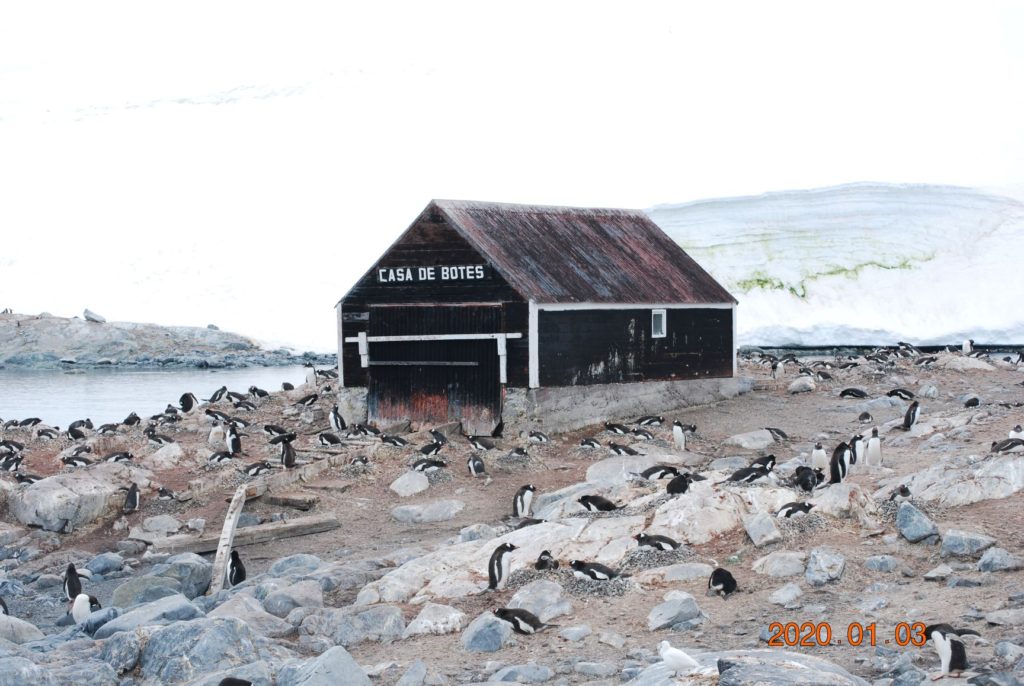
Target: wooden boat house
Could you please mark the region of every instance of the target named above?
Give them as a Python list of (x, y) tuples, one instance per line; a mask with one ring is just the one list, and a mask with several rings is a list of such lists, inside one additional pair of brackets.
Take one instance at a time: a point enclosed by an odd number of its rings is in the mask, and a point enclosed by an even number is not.
[(642, 212), (631, 210), (532, 206), (477, 202), (434, 200), (337, 304), (341, 395), (358, 416), (364, 411), (357, 397), (364, 394), (366, 420), (383, 426), (406, 419), (431, 424), (460, 420), (468, 433), (489, 434), (509, 414), (508, 401), (533, 397), (530, 422), (545, 422), (537, 397), (547, 398), (551, 407), (613, 383), (617, 398), (639, 384), (732, 378), (735, 373), (735, 299)]

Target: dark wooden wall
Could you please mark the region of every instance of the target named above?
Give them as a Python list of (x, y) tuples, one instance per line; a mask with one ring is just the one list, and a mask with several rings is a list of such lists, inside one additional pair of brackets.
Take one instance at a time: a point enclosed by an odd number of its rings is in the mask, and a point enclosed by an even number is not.
[[(343, 334), (346, 338), (376, 329), (370, 318), (375, 305), (412, 305), (501, 304), (500, 328), (483, 331), (440, 329), (428, 333), (522, 332), (523, 339), (508, 341), (507, 371), (509, 386), (524, 386), (528, 385), (528, 342), (527, 337), (528, 307), (506, 281), (492, 269), (487, 260), (438, 214), (425, 211), (368, 273), (361, 278), (342, 302)], [(454, 281), (404, 282), (378, 283), (377, 269), (391, 267), (436, 267), (442, 265), (487, 265), (486, 278)], [(341, 365), (344, 370), (344, 386), (367, 386), (367, 370), (362, 367), (356, 343), (345, 343), (342, 347)], [(388, 332), (375, 335), (397, 335), (428, 332), (424, 330), (402, 330), (402, 317), (389, 318)], [(441, 316), (435, 318), (437, 326), (443, 327), (456, 320)], [(416, 317), (415, 329), (426, 325), (423, 319)]]
[(651, 338), (651, 309), (539, 311), (540, 386), (562, 386), (641, 381), (732, 377), (733, 367), (732, 311), (728, 309), (667, 309), (667, 337)]

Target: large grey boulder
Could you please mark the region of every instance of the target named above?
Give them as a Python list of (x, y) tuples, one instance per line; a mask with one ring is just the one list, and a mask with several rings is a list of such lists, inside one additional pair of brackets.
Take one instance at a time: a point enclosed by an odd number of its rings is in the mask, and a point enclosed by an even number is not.
[(179, 622), (154, 630), (143, 650), (139, 663), (139, 668), (144, 679), (160, 684), (173, 684), (187, 682), (207, 673), (256, 661), (260, 657), (255, 645), (256, 636), (244, 622), (235, 618), (205, 618), (187, 622)]
[(420, 659), (416, 659), (413, 663), (399, 679), (394, 686), (421, 686), (425, 680), (427, 675), (427, 664)]
[(981, 552), (995, 544), (997, 540), (987, 535), (959, 530), (948, 530), (942, 537), (940, 552), (941, 557), (957, 556), (966, 557), (975, 557)]
[(401, 497), (407, 497), (425, 491), (429, 486), (429, 480), (427, 476), (421, 472), (411, 470), (401, 475), (390, 484), (389, 488)]
[(291, 610), (300, 607), (313, 607), (318, 608), (324, 606), (323, 593), (320, 583), (315, 580), (304, 580), (272, 592), (263, 600), (263, 608), (269, 613), (280, 618), (286, 617)]
[(178, 594), (173, 596), (169, 596), (141, 606), (131, 611), (125, 613), (99, 627), (94, 634), (94, 638), (103, 639), (121, 631), (130, 631), (137, 627), (174, 622), (199, 618), (204, 616), (201, 610), (193, 604), (184, 596)]
[(148, 633), (142, 630), (137, 631), (124, 631), (116, 633), (103, 641), (100, 658), (109, 665), (118, 675), (130, 672), (137, 666), (145, 642), (148, 638)]
[(30, 684), (34, 686), (63, 686), (67, 682), (57, 680), (51, 671), (36, 664), (32, 661), (23, 657), (12, 656), (0, 658), (0, 686), (25, 686)]
[(938, 533), (938, 527), (923, 513), (909, 502), (902, 502), (899, 507), (896, 518), (896, 525), (901, 535), (913, 544)]
[(780, 541), (782, 539), (782, 535), (776, 524), (775, 517), (768, 513), (764, 512), (760, 512), (753, 515), (749, 516), (744, 519), (744, 526), (747, 533), (755, 547), (759, 547)]
[(255, 662), (229, 668), (202, 676), (188, 683), (187, 686), (219, 686), (223, 678), (230, 677), (249, 681), (255, 686), (274, 686), (273, 674), (276, 669), (276, 665), (272, 665), (265, 661), (260, 660)]
[(343, 647), (337, 646), (331, 648), (317, 657), (310, 660), (287, 663), (282, 667), (277, 680), (277, 686), (370, 686), (370, 679), (359, 665)]
[(494, 652), (501, 649), (511, 641), (513, 632), (511, 624), (500, 619), (490, 612), (485, 612), (472, 621), (463, 633), (462, 640), (463, 647), (469, 652)]
[(543, 683), (553, 678), (554, 674), (553, 670), (549, 667), (530, 662), (526, 664), (514, 665), (501, 668), (490, 677), (490, 681), (505, 682), (528, 683)]
[(105, 663), (94, 660), (87, 660), (69, 665), (59, 667), (55, 665), (51, 667), (55, 679), (62, 684), (73, 684), (77, 686), (119, 686), (120, 681), (112, 668)]
[(979, 561), (978, 566), (978, 570), (983, 572), (1012, 571), (1020, 569), (1024, 566), (1024, 561), (1001, 548), (988, 548)]
[(120, 554), (112, 552), (106, 552), (96, 556), (88, 562), (85, 566), (92, 574), (98, 574), (102, 575), (121, 570), (124, 564), (124, 560)]
[(751, 567), (756, 573), (773, 577), (784, 577), (804, 574), (806, 562), (806, 553), (799, 551), (776, 551), (756, 560)]
[(268, 576), (275, 577), (282, 577), (290, 575), (305, 574), (311, 573), (315, 571), (323, 565), (322, 561), (319, 557), (310, 554), (300, 553), (277, 560), (267, 571)]
[(126, 608), (142, 603), (151, 602), (163, 597), (180, 594), (182, 586), (178, 580), (166, 577), (160, 577), (142, 576), (129, 579), (116, 588), (111, 598), (110, 605), (115, 607)]
[(277, 638), (286, 636), (294, 632), (292, 625), (276, 616), (265, 611), (257, 599), (246, 593), (238, 593), (207, 614), (208, 617), (233, 617), (241, 620), (256, 633), (269, 638)]
[(719, 676), (718, 686), (760, 686), (764, 684), (775, 686), (821, 686), (825, 684), (832, 686), (868, 686), (868, 682), (823, 659), (781, 651), (731, 651), (731, 655), (721, 656), (717, 661)]
[(388, 642), (401, 638), (405, 628), (402, 612), (399, 608), (391, 605), (378, 605), (369, 607), (324, 608), (312, 610), (302, 621), (299, 627), (300, 637), (312, 637), (321, 636), (327, 638), (332, 644), (347, 647), (366, 641)]
[(88, 524), (121, 508), (125, 496), (118, 488), (133, 481), (142, 485), (149, 482), (150, 475), (148, 471), (120, 463), (104, 463), (92, 465), (88, 471), (78, 471), (74, 473), (59, 473), (14, 491), (9, 497), (10, 513), (23, 524), (40, 527), (49, 531), (66, 531)]
[(795, 394), (814, 391), (816, 387), (814, 379), (808, 376), (802, 376), (788, 384), (787, 392), (791, 394)]
[(811, 551), (805, 574), (806, 581), (813, 586), (821, 586), (831, 581), (838, 580), (842, 575), (845, 568), (845, 557), (836, 551), (825, 548), (817, 548)]
[(204, 594), (209, 587), (212, 576), (212, 563), (193, 553), (182, 553), (168, 558), (164, 563), (154, 566), (147, 576), (171, 578), (179, 582), (182, 594), (191, 599)]
[(464, 502), (457, 500), (451, 499), (449, 500), (437, 500), (417, 505), (401, 505), (392, 509), (392, 516), (396, 521), (406, 523), (429, 523), (452, 520), (464, 507)]
[(1008, 609), (998, 610), (985, 614), (985, 620), (989, 623), (995, 625), (1000, 625), (1019, 626), (1024, 625), (1024, 608), (1012, 608)]
[(466, 626), (468, 619), (465, 613), (453, 607), (434, 603), (426, 603), (414, 620), (410, 622), (403, 633), (403, 638), (423, 634), (441, 635), (460, 631)]
[(648, 615), (647, 625), (650, 632), (676, 625), (700, 617), (702, 612), (691, 594), (679, 591), (674, 591), (671, 598), (653, 608)]
[(556, 582), (542, 579), (530, 583), (519, 589), (509, 602), (507, 607), (526, 609), (538, 617), (541, 621), (546, 623), (558, 616), (571, 614), (573, 610), (572, 605), (566, 597), (562, 586)]
[(790, 582), (773, 592), (769, 597), (769, 602), (779, 605), (785, 606), (794, 602), (803, 595), (802, 591), (798, 584)]
[(770, 432), (764, 429), (761, 429), (753, 431), (734, 435), (725, 439), (724, 444), (750, 450), (763, 450), (774, 443), (774, 438)]
[(0, 614), (0, 638), (17, 644), (21, 644), (42, 639), (44, 638), (44, 634), (34, 625), (24, 620), (4, 614)]

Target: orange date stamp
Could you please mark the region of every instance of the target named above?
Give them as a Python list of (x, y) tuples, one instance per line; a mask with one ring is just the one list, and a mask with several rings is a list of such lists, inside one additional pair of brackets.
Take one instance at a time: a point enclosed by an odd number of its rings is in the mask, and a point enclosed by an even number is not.
[(879, 640), (876, 623), (862, 624), (854, 621), (846, 626), (845, 634), (834, 632), (830, 622), (819, 622), (787, 623), (773, 622), (768, 627), (769, 637), (767, 642), (770, 647), (816, 647), (849, 645), (855, 647), (866, 645), (872, 647), (879, 645), (895, 645), (901, 647), (911, 645), (919, 647), (926, 644), (925, 624), (920, 622), (913, 623), (901, 622), (896, 625), (891, 639), (884, 636)]

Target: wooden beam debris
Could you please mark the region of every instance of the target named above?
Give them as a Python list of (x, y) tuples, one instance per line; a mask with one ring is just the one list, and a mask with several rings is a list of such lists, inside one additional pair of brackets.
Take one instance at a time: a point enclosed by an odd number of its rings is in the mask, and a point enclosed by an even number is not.
[[(217, 540), (216, 554), (213, 566), (211, 581), (207, 595), (213, 595), (223, 588), (229, 556), (233, 545), (235, 530), (245, 502), (248, 485), (242, 485), (237, 488), (226, 515), (223, 528)], [(153, 547), (157, 548), (155, 542)]]
[[(287, 538), (324, 532), (340, 527), (340, 522), (334, 513), (294, 518), (284, 521), (270, 523), (238, 529), (234, 534), (232, 547), (236, 548), (270, 542)], [(167, 537), (153, 541), (151, 550), (156, 553), (178, 554), (182, 552), (207, 553), (217, 550), (220, 537), (214, 536), (200, 536), (184, 534)], [(220, 586), (223, 587), (223, 572), (220, 579)], [(215, 566), (214, 574), (218, 573)]]

